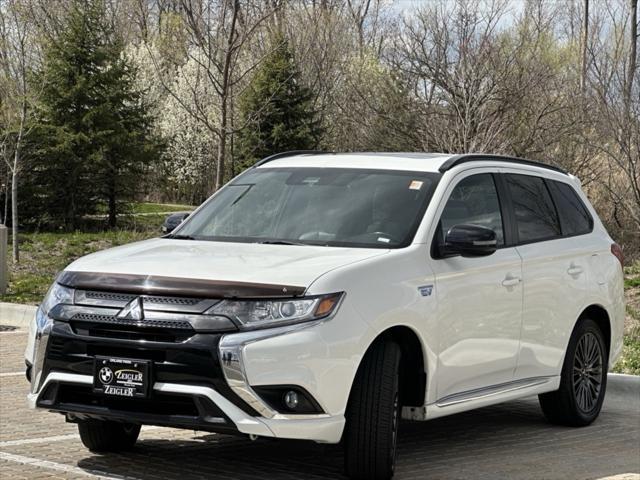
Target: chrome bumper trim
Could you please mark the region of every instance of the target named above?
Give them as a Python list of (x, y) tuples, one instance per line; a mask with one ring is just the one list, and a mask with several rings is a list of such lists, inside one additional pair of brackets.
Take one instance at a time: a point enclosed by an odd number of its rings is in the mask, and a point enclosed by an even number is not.
[(219, 357), (223, 372), (229, 386), (235, 393), (262, 416), (269, 419), (295, 419), (299, 420), (330, 417), (326, 414), (288, 415), (279, 413), (267, 405), (256, 393), (249, 384), (244, 365), (244, 348), (251, 343), (308, 328), (321, 323), (326, 319), (276, 328), (223, 335), (220, 341), (219, 348)]

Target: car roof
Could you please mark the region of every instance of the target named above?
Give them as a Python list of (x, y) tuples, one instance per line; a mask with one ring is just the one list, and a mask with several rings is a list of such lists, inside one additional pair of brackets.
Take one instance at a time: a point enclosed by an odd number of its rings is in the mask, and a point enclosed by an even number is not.
[(454, 154), (432, 153), (398, 152), (364, 152), (342, 153), (302, 151), (300, 152), (286, 152), (268, 157), (256, 164), (256, 168), (351, 168), (416, 171), (442, 173), (459, 165), (478, 161), (494, 163), (497, 167), (501, 164), (516, 164), (559, 172), (565, 174), (567, 173), (558, 167), (520, 158), (489, 154)]
[(373, 152), (358, 152), (356, 153), (306, 153), (289, 155), (271, 160), (259, 164), (257, 168), (272, 167), (280, 168), (287, 167), (354, 168), (391, 170), (400, 170), (434, 172), (438, 172), (438, 168), (452, 155), (433, 153), (395, 153)]

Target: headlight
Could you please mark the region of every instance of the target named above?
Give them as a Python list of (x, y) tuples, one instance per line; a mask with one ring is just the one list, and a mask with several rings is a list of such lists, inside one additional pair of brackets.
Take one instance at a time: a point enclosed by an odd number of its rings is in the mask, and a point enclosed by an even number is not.
[(74, 290), (54, 282), (44, 298), (40, 306), (36, 315), (36, 318), (39, 328), (42, 328), (48, 319), (48, 315), (52, 308), (61, 303), (73, 304)]
[(213, 307), (207, 313), (226, 316), (240, 324), (240, 328), (244, 330), (263, 328), (303, 322), (326, 318), (334, 312), (342, 297), (343, 293), (338, 293), (321, 296), (285, 299), (261, 300), (224, 300)]

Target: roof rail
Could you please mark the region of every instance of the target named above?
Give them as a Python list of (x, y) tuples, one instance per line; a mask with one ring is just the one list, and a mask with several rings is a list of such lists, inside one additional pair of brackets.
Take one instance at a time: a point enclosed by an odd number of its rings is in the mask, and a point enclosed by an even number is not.
[(277, 153), (264, 158), (253, 165), (253, 168), (257, 167), (274, 160), (291, 156), (307, 154), (308, 155), (312, 155), (332, 153), (334, 152), (330, 152), (315, 150), (292, 150), (294, 151), (289, 151)]
[(568, 175), (568, 172), (561, 168), (535, 161), (514, 157), (490, 154), (460, 154), (452, 157), (447, 160), (439, 167), (439, 171), (443, 173), (458, 165), (469, 162), (476, 161), (488, 160), (527, 165), (543, 168), (558, 172), (563, 174)]

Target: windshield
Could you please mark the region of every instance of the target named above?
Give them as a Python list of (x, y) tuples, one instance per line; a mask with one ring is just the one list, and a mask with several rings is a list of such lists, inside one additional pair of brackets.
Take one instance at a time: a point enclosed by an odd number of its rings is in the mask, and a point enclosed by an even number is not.
[(248, 171), (226, 186), (178, 229), (174, 237), (222, 241), (320, 245), (354, 247), (391, 248), (405, 246), (410, 243), (427, 206), (440, 175), (433, 173), (335, 168), (256, 168)]

